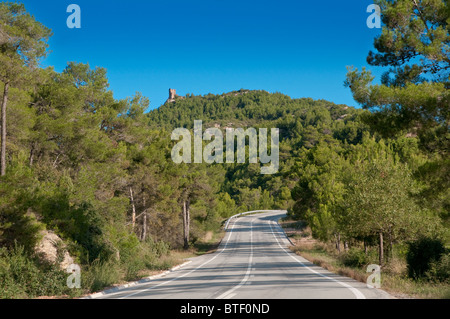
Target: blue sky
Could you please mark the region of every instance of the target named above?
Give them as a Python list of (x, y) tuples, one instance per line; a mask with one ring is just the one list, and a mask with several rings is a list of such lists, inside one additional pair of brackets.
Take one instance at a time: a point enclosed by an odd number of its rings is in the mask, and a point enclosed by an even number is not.
[[(118, 99), (129, 97), (140, 91), (151, 100), (151, 108), (159, 107), (168, 98), (168, 88), (174, 88), (180, 96), (189, 93), (200, 95), (211, 93), (217, 94), (242, 89), (258, 89), (286, 94), (294, 98), (309, 97), (357, 106), (349, 89), (343, 86), (347, 66), (352, 65), (359, 68), (366, 66), (366, 58), (369, 50), (373, 49), (373, 39), (380, 33), (380, 29), (369, 29), (365, 23), (369, 14), (365, 11), (372, 0), (321, 1), (285, 0), (269, 1), (201, 0), (126, 0), (22, 0), (28, 11), (54, 32), (49, 42), (51, 52), (42, 66), (54, 66), (57, 71), (62, 71), (69, 61), (89, 63), (91, 67), (100, 66), (107, 69), (110, 87)], [(79, 4), (81, 11), (81, 29), (69, 29), (66, 24), (68, 4)], [(374, 70), (375, 75), (381, 74), (381, 70)]]

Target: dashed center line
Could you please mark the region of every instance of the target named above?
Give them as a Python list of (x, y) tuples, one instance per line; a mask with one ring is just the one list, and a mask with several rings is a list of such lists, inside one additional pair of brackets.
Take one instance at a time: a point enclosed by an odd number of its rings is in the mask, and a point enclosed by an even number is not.
[[(228, 299), (235, 295), (237, 294), (230, 295), (233, 293), (233, 292), (243, 286), (248, 280), (250, 276), (250, 273), (252, 269), (253, 261), (253, 234), (252, 225), (254, 220), (253, 218), (250, 222), (250, 253), (247, 270), (245, 275), (244, 277), (238, 285), (227, 291), (216, 298), (217, 299)], [(251, 282), (246, 283), (250, 285)]]

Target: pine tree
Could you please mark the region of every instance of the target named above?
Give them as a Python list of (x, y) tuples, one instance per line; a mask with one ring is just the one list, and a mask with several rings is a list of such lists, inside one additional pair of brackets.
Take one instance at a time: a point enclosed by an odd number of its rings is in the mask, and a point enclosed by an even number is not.
[(7, 122), (6, 113), (10, 86), (22, 86), (29, 76), (31, 71), (36, 67), (40, 59), (46, 55), (46, 50), (48, 46), (47, 41), (51, 34), (50, 30), (39, 22), (35, 20), (33, 16), (26, 12), (24, 5), (10, 2), (4, 2), (0, 4), (0, 21), (2, 21), (0, 28), (1, 39), (0, 46), (0, 81), (4, 83), (3, 92), (3, 96), (1, 104), (1, 137), (0, 160), (0, 175), (4, 176), (6, 172), (6, 154)]
[(450, 4), (446, 0), (398, 0), (394, 1), (378, 0), (377, 2), (381, 7), (383, 26), (381, 35), (374, 40), (375, 52), (370, 51), (366, 61), (373, 66), (390, 67), (381, 79), (382, 85), (372, 85), (373, 77), (370, 72), (364, 69), (360, 72), (356, 69), (350, 68), (345, 83), (351, 90), (356, 101), (374, 113), (365, 119), (374, 128), (385, 137), (391, 137), (406, 131), (419, 136), (425, 149), (447, 156), (450, 146), (449, 142), (450, 100)]

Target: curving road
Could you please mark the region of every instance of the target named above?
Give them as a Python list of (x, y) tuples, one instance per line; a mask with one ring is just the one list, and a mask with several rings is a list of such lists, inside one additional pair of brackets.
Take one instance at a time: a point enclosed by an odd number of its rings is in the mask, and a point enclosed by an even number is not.
[(386, 292), (378, 289), (370, 289), (364, 284), (348, 278), (336, 275), (315, 265), (303, 258), (291, 252), (288, 247), (289, 242), (281, 228), (276, 221), (285, 215), (285, 211), (271, 211), (265, 213), (248, 215), (233, 219), (229, 223), (227, 233), (219, 248), (215, 253), (193, 258), (191, 263), (163, 277), (114, 292), (105, 294), (98, 298), (105, 298), (122, 299), (126, 298), (139, 299), (230, 299), (234, 298), (241, 299), (348, 299), (391, 298)]

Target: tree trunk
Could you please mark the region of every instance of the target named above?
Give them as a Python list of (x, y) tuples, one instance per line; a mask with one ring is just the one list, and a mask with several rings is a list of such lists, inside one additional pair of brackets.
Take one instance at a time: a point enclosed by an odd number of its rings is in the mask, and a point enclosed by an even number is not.
[(9, 82), (6, 82), (4, 86), (4, 90), (2, 103), (1, 108), (1, 138), (0, 171), (0, 176), (4, 176), (6, 173), (6, 113), (8, 97), (9, 87)]
[[(147, 226), (147, 212), (145, 212), (143, 218), (143, 224), (142, 228), (141, 241), (145, 241), (146, 240)], [(143, 202), (144, 209), (146, 209), (146, 200), (144, 195)]]
[(366, 239), (363, 240), (364, 248), (364, 252), (367, 257), (368, 251), (368, 246), (366, 240)]
[(184, 245), (184, 249), (187, 249), (188, 247), (187, 230), (187, 218), (186, 205), (186, 201), (183, 201), (183, 233)]
[(335, 233), (336, 243), (336, 248), (339, 254), (341, 252), (340, 247), (340, 233), (336, 234)]
[(29, 161), (29, 166), (31, 167), (33, 166), (34, 158), (34, 152), (36, 143), (34, 141), (31, 147)]
[(383, 237), (383, 234), (380, 230), (379, 235), (379, 262), (380, 268), (383, 265), (384, 257)]
[(141, 241), (145, 241), (146, 240), (147, 224), (147, 213), (145, 213), (143, 217), (143, 221)]
[(190, 235), (189, 237), (190, 229), (190, 201), (188, 198), (187, 203), (187, 236), (189, 242)]
[(136, 220), (136, 212), (134, 200), (132, 188), (130, 186), (130, 199), (132, 207), (132, 228), (134, 231)]
[(349, 250), (348, 241), (344, 241), (344, 250), (347, 251)]
[(183, 223), (184, 243), (184, 249), (188, 249), (189, 247), (189, 241), (190, 223), (190, 219), (189, 200), (185, 200), (183, 203)]
[(392, 260), (393, 254), (393, 245), (392, 232), (393, 231), (389, 230), (388, 239), (389, 243), (388, 248), (388, 253), (387, 257), (388, 261)]

